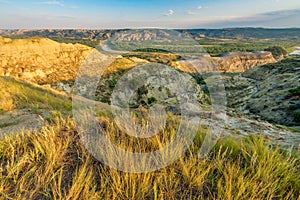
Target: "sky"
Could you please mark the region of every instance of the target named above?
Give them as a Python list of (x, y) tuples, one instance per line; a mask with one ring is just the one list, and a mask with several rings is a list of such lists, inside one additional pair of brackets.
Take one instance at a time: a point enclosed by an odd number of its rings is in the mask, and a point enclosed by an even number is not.
[(107, 29), (130, 28), (217, 28), (240, 27), (264, 27), (271, 28), (300, 27), (300, 0), (294, 0), (209, 0), (116, 0), (17, 0), (0, 0), (0, 29)]

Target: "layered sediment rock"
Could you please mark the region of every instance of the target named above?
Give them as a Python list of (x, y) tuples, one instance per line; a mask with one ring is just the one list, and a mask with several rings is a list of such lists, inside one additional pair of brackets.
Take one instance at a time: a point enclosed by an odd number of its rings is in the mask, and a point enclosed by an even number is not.
[(78, 44), (68, 44), (60, 43), (44, 38), (17, 39), (13, 40), (6, 38), (0, 37), (0, 75), (5, 76), (11, 76), (20, 78), (41, 84), (55, 82), (65, 80), (74, 79), (77, 71), (81, 64), (85, 60), (92, 50), (92, 48)]
[(261, 51), (257, 52), (240, 52), (228, 53), (224, 54), (220, 57), (214, 57), (213, 59), (216, 64), (219, 71), (224, 72), (244, 72), (256, 66), (261, 66), (267, 64), (276, 62), (271, 52)]
[(204, 72), (202, 73), (214, 71), (225, 72), (244, 72), (254, 67), (276, 62), (271, 52), (263, 51), (256, 52), (232, 52), (226, 53), (219, 57), (210, 57), (208, 54), (200, 58), (188, 60), (175, 61), (171, 62), (171, 66), (172, 66), (182, 71), (191, 73), (198, 72)]

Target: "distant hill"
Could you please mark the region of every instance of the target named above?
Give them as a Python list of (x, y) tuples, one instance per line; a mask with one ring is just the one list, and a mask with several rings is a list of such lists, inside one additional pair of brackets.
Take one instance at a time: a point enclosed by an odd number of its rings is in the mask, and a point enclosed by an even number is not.
[(227, 28), (225, 29), (195, 29), (177, 30), (179, 31), (183, 31), (191, 34), (192, 36), (197, 37), (201, 36), (221, 38), (256, 38), (260, 39), (275, 38), (299, 38), (300, 36), (300, 29), (298, 28), (277, 29), (255, 28)]
[[(225, 29), (181, 29), (175, 30), (181, 32), (185, 32), (189, 34), (194, 37), (205, 37), (228, 38), (257, 38), (261, 39), (274, 38), (300, 38), (300, 28), (273, 29), (259, 28), (227, 28)], [(110, 38), (114, 33), (125, 30), (124, 29), (114, 30), (96, 30), (74, 29), (56, 29), (34, 30), (22, 30), (16, 29), (14, 30), (0, 30), (0, 35), (2, 36), (15, 38), (38, 37), (58, 38), (80, 39), (99, 40)]]

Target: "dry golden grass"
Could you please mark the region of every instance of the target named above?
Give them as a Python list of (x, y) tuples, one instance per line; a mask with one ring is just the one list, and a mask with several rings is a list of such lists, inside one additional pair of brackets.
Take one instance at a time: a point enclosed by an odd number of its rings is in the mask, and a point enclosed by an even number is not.
[[(199, 130), (193, 144), (181, 158), (171, 165), (158, 171), (138, 174), (122, 172), (105, 166), (91, 156), (84, 147), (76, 130), (75, 125), (72, 119), (63, 119), (58, 117), (53, 125), (48, 125), (38, 132), (21, 134), (7, 137), (0, 141), (0, 199), (105, 199), (221, 199), (254, 199), (298, 199), (300, 192), (300, 166), (298, 158), (276, 149), (271, 149), (262, 139), (254, 137), (239, 141), (232, 139), (226, 139), (219, 141), (207, 159), (198, 159), (198, 153), (205, 130)], [(106, 133), (120, 137), (115, 143), (120, 144), (130, 144), (134, 142), (144, 149), (155, 149), (162, 140), (169, 140), (160, 135), (160, 139), (155, 139), (144, 142), (132, 141), (121, 134), (114, 123), (102, 116), (99, 124), (105, 124)], [(166, 131), (174, 131), (171, 125)], [(177, 123), (175, 118), (171, 123)]]
[(41, 87), (27, 83), (8, 77), (0, 77), (0, 111), (4, 112), (13, 110), (14, 108), (19, 109), (24, 109), (22, 108), (30, 109), (34, 112), (39, 112), (43, 110), (50, 111), (55, 111), (66, 112), (71, 111), (72, 107), (71, 103), (66, 96), (56, 93), (50, 90), (47, 90)]
[(137, 65), (137, 64), (129, 59), (125, 58), (119, 58), (117, 59), (109, 66), (108, 67), (103, 73), (103, 75), (106, 75), (107, 74), (116, 72), (120, 70), (127, 70), (132, 68)]
[(12, 98), (8, 97), (4, 98), (6, 99), (1, 99), (0, 104), (0, 110), (5, 111), (3, 112), (12, 111), (15, 107), (14, 102)]

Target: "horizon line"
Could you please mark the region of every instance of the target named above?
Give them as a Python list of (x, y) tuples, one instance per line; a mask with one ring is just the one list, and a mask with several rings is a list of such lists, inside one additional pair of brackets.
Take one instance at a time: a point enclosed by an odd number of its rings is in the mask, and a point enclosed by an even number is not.
[(0, 30), (33, 30), (31, 31), (38, 30), (131, 30), (148, 29), (152, 29), (171, 30), (204, 30), (212, 30), (231, 29), (273, 29), (277, 30), (284, 29), (300, 29), (300, 27), (263, 27), (259, 26), (257, 27), (253, 26), (245, 27), (241, 26), (237, 26), (235, 27), (230, 27), (210, 28), (206, 28), (202, 27), (194, 28), (172, 28), (152, 27), (146, 27), (126, 28), (0, 28)]

